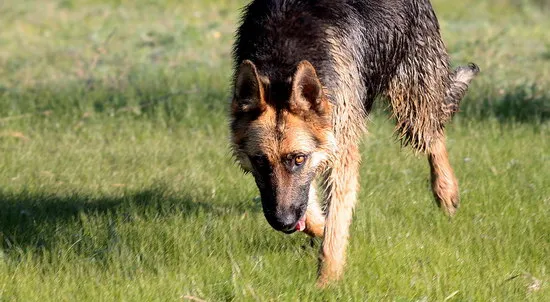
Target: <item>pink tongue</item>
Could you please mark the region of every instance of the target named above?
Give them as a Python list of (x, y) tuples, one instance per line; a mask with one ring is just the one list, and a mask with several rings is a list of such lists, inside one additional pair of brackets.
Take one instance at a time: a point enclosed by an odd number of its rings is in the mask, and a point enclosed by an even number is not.
[(297, 230), (295, 231), (300, 231), (300, 232), (305, 230), (306, 226), (305, 225), (305, 219), (300, 219), (297, 224), (295, 229)]

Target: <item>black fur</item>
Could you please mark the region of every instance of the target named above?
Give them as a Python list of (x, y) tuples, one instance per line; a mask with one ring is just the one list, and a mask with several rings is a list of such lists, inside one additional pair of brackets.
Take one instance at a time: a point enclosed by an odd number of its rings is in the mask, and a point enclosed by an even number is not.
[(336, 28), (341, 36), (347, 35), (350, 28), (358, 29), (356, 36), (351, 38), (355, 45), (346, 45), (363, 57), (362, 75), (365, 80), (366, 93), (364, 97), (364, 105), (367, 110), (371, 107), (374, 97), (387, 89), (389, 81), (395, 74), (397, 66), (406, 58), (408, 53), (415, 51), (417, 35), (438, 35), (439, 28), (436, 17), (433, 13), (429, 1), (424, 0), (365, 1), (355, 0), (261, 0), (252, 2), (245, 8), (242, 23), (237, 33), (237, 38), (234, 48), (235, 67), (244, 60), (248, 59), (255, 63), (260, 73), (270, 79), (272, 90), (272, 102), (285, 101), (290, 87), (287, 79), (293, 74), (296, 64), (302, 60), (309, 60), (316, 69), (323, 84), (330, 89), (336, 77), (334, 69), (336, 63), (331, 58), (326, 40), (326, 29)]
[[(464, 95), (471, 77), (465, 79), (463, 83), (453, 83), (456, 73), (476, 75), (478, 67), (474, 65), (452, 72), (449, 68), (448, 56), (440, 35), (438, 22), (429, 0), (256, 0), (245, 7), (242, 20), (233, 49), (235, 70), (244, 59), (254, 62), (260, 75), (269, 79), (269, 84), (266, 88), (266, 101), (277, 108), (284, 108), (288, 101), (291, 79), (297, 64), (303, 60), (309, 61), (315, 68), (322, 84), (327, 90), (329, 100), (336, 106), (343, 105), (332, 92), (342, 93), (341, 84), (346, 81), (350, 93), (357, 100), (347, 100), (349, 108), (355, 116), (345, 122), (361, 124), (360, 119), (368, 114), (371, 109), (376, 96), (389, 96), (393, 110), (393, 116), (397, 121), (397, 132), (405, 144), (411, 143), (417, 150), (426, 151), (434, 138), (441, 135), (444, 125), (457, 110), (460, 99)], [(360, 82), (350, 82), (349, 78), (361, 78)], [(345, 68), (350, 70), (349, 75), (342, 75)], [(335, 49), (342, 49), (342, 53), (335, 53)], [(334, 131), (338, 132), (338, 120)]]

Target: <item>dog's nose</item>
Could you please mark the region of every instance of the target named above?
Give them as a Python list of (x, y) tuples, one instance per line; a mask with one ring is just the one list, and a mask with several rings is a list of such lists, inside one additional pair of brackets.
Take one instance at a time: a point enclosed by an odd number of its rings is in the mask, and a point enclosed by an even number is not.
[(279, 230), (288, 233), (294, 231), (299, 220), (303, 213), (302, 212), (299, 207), (292, 207), (283, 211), (280, 210), (276, 212), (276, 218)]
[(298, 221), (298, 217), (295, 215), (285, 215), (283, 219), (279, 218), (278, 221), (280, 228), (281, 231), (285, 232), (289, 232), (294, 230)]
[(275, 230), (284, 232), (289, 234), (294, 232), (295, 228), (300, 216), (294, 213), (283, 213), (279, 211), (267, 212), (267, 210), (264, 214), (268, 222)]
[(277, 195), (272, 194), (268, 191), (261, 191), (262, 195), (262, 204), (264, 215), (270, 225), (273, 229), (287, 233), (291, 233), (294, 232), (299, 220), (304, 214), (307, 207), (307, 194), (305, 195), (306, 199), (292, 200), (277, 198)]

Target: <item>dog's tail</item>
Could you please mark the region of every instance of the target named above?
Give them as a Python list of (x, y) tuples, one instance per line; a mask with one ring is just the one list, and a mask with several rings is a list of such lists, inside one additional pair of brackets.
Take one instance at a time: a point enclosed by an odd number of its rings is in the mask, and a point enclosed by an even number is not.
[(471, 81), (480, 71), (479, 67), (475, 63), (471, 63), (466, 66), (460, 66), (456, 69), (454, 71), (451, 76), (452, 81), (451, 84), (446, 92), (445, 99), (445, 104), (447, 105), (447, 109), (451, 115), (458, 111), (460, 103), (466, 92)]

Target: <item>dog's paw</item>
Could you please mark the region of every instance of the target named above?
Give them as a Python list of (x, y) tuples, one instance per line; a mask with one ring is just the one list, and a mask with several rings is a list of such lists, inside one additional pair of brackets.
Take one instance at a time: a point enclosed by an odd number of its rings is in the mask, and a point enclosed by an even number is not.
[(434, 196), (439, 207), (449, 216), (453, 216), (456, 212), (459, 206), (460, 200), (458, 190), (458, 184), (454, 178), (444, 177), (437, 177), (433, 180), (432, 187)]

